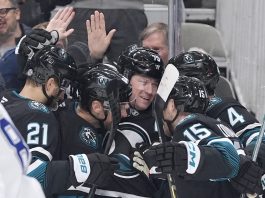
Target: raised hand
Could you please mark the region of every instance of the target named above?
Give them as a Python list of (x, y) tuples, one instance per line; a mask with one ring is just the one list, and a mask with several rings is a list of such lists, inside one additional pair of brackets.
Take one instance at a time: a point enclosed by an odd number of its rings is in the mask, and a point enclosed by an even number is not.
[(48, 31), (56, 30), (59, 34), (59, 38), (60, 40), (64, 39), (70, 35), (74, 30), (75, 29), (71, 29), (67, 30), (67, 28), (70, 23), (74, 17), (75, 13), (73, 9), (73, 7), (66, 7), (64, 8), (59, 10), (55, 15), (50, 21), (46, 29)]
[(88, 41), (88, 45), (90, 52), (90, 56), (95, 59), (102, 59), (106, 51), (110, 44), (111, 40), (113, 36), (116, 31), (115, 29), (112, 29), (108, 34), (106, 33), (105, 22), (104, 14), (97, 11), (95, 11), (95, 13), (91, 15), (90, 20), (86, 20), (87, 31)]

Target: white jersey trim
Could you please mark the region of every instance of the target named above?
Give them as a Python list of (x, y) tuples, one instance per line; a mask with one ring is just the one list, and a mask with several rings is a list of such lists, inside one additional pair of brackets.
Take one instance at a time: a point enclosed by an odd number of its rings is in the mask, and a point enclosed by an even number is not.
[(257, 127), (261, 127), (261, 124), (259, 123), (254, 123), (249, 125), (248, 125), (244, 128), (241, 130), (237, 132), (236, 133), (236, 134), (238, 137), (243, 134), (246, 130), (249, 130)]
[(40, 165), (44, 163), (44, 162), (38, 159), (36, 161), (29, 165), (27, 172), (27, 174), (31, 173), (33, 170), (37, 169)]
[(36, 151), (43, 154), (48, 157), (48, 158), (51, 162), (52, 158), (52, 156), (50, 152), (41, 147), (37, 147), (30, 149), (30, 152)]
[[(120, 192), (107, 190), (97, 189), (96, 190), (95, 194), (98, 195), (113, 197), (118, 197), (135, 198), (148, 198), (150, 197), (139, 196), (131, 194)], [(78, 190), (84, 192), (89, 193), (90, 189), (89, 187), (79, 186), (78, 185), (75, 189), (72, 185), (68, 190)]]
[(259, 134), (259, 132), (257, 132), (253, 134), (247, 139), (246, 144), (246, 146), (254, 140), (254, 138), (256, 138)]
[[(125, 125), (130, 125), (134, 126), (138, 128), (145, 133), (145, 135), (148, 139), (148, 140), (151, 145), (151, 141), (149, 135), (146, 130), (137, 124), (130, 122), (123, 122), (119, 124), (120, 126)], [(128, 131), (133, 132), (137, 134), (138, 134), (137, 131), (129, 130), (125, 130)], [(123, 130), (117, 129), (119, 130), (117, 131), (125, 131)], [(130, 136), (132, 136), (131, 134)], [(135, 146), (134, 147), (135, 149)]]

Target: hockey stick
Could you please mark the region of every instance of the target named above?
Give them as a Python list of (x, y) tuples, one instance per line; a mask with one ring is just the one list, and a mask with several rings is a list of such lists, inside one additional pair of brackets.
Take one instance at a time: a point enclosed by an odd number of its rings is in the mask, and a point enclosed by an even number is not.
[(260, 130), (259, 135), (254, 148), (252, 156), (252, 160), (255, 162), (256, 162), (258, 154), (262, 141), (263, 135), (264, 137), (265, 125), (265, 116), (264, 114), (263, 122)]
[[(107, 133), (109, 134), (108, 137), (106, 145), (105, 144), (104, 154), (108, 155), (114, 138), (120, 121), (121, 116), (120, 113), (120, 109), (119, 102), (117, 102), (117, 97), (118, 99), (119, 92), (117, 88), (118, 87), (118, 83), (115, 79), (114, 81), (112, 81), (106, 89), (107, 95), (109, 100), (110, 110), (112, 114), (112, 122), (110, 131)], [(88, 198), (94, 198), (97, 186), (96, 185), (92, 185), (92, 186), (87, 197)]]
[[(256, 162), (259, 150), (260, 150), (260, 148), (262, 141), (263, 136), (264, 138), (265, 128), (265, 116), (264, 114), (263, 121), (258, 137), (258, 138), (255, 145), (252, 156), (252, 161)], [(245, 196), (246, 195), (241, 195), (241, 198), (245, 198), (247, 196), (249, 198), (254, 198), (258, 196), (256, 194), (252, 195), (253, 194), (248, 194)]]
[[(163, 128), (163, 109), (169, 95), (175, 84), (178, 80), (179, 76), (179, 72), (175, 66), (171, 64), (168, 64), (166, 68), (162, 78), (159, 85), (156, 96), (155, 97), (153, 105), (153, 113), (157, 124), (160, 141), (161, 143), (165, 142), (165, 136)], [(173, 180), (171, 175), (167, 173), (167, 181), (168, 179), (170, 193), (172, 198), (177, 198), (176, 189), (176, 187)]]

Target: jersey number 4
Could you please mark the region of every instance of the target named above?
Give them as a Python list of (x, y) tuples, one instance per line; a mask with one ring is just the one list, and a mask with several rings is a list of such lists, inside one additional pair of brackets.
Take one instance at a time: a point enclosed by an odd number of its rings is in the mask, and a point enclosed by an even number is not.
[(232, 125), (230, 126), (233, 126), (237, 123), (239, 122), (244, 123), (245, 121), (242, 115), (238, 114), (238, 112), (236, 112), (236, 110), (232, 107), (230, 107), (227, 111), (230, 124)]
[(48, 131), (48, 125), (44, 123), (43, 124), (37, 123), (29, 123), (27, 127), (28, 134), (27, 137), (27, 144), (33, 144), (38, 145), (42, 144), (43, 145), (47, 145)]

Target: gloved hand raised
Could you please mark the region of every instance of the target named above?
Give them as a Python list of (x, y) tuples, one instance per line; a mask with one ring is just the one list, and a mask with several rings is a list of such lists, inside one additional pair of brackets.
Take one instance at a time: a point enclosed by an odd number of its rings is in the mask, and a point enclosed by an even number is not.
[(119, 168), (118, 162), (119, 161), (114, 158), (108, 156), (104, 154), (94, 153), (90, 154), (85, 154), (71, 155), (69, 156), (70, 168), (70, 180), (73, 186), (75, 187), (85, 183), (88, 184), (93, 184), (97, 186), (104, 187), (108, 185), (110, 181), (110, 179), (114, 173), (114, 169), (115, 170)]
[(45, 30), (41, 29), (33, 29), (29, 34), (22, 37), (17, 45), (15, 53), (25, 57), (27, 59), (32, 57), (36, 51), (42, 48), (47, 45), (54, 44), (58, 41), (59, 36), (57, 31), (54, 30), (54, 31), (49, 32)]

